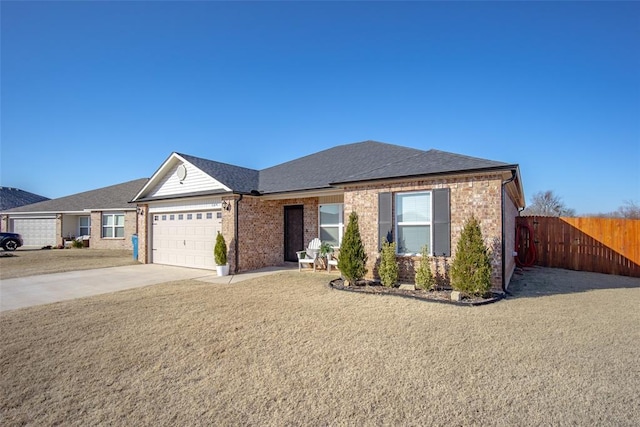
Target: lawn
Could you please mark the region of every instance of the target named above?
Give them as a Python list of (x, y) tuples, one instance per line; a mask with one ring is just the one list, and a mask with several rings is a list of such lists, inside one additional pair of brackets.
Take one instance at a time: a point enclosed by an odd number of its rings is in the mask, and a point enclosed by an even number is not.
[(72, 249), (29, 250), (19, 249), (13, 252), (0, 251), (0, 279), (6, 279), (30, 276), (36, 274), (45, 274), (89, 269), (137, 264), (133, 259), (132, 250), (92, 249), (77, 249)]
[(521, 275), (512, 288), (514, 297), (482, 307), (460, 307), (394, 297), (356, 294), (329, 289), (327, 283), (332, 276), (325, 273), (284, 272), (232, 285), (215, 285), (194, 281), (177, 282), (0, 314), (2, 336), (0, 410), (3, 425), (98, 425), (537, 425), (636, 425), (640, 416), (639, 394), (640, 280), (624, 278), (609, 286), (606, 275), (590, 275), (593, 285), (565, 289), (549, 282), (552, 270), (542, 269)]

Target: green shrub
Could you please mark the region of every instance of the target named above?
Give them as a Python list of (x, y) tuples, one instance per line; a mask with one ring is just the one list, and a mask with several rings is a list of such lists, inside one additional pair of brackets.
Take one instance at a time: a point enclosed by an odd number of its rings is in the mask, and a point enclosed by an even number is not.
[(379, 263), (378, 271), (382, 284), (387, 287), (392, 287), (398, 282), (398, 266), (396, 258), (396, 242), (390, 243), (385, 241), (382, 248), (380, 264)]
[(84, 248), (84, 244), (82, 240), (73, 240), (72, 245), (75, 248)]
[(491, 287), (491, 264), (488, 250), (484, 243), (479, 222), (473, 215), (467, 222), (466, 222), (457, 245), (456, 255), (451, 267), (451, 284), (454, 289), (470, 295), (482, 295), (487, 294)]
[(431, 258), (428, 252), (426, 245), (422, 247), (421, 254), (421, 259), (420, 264), (416, 270), (415, 279), (415, 283), (417, 288), (427, 290), (435, 288), (436, 283), (435, 278), (431, 270)]
[(343, 277), (348, 281), (355, 284), (356, 281), (362, 279), (366, 273), (366, 266), (367, 256), (360, 235), (358, 221), (358, 217), (356, 212), (352, 212), (350, 216), (340, 248), (340, 256), (338, 262), (338, 267)]
[(214, 252), (214, 256), (216, 265), (222, 266), (227, 264), (227, 248), (225, 240), (222, 234), (218, 232), (215, 245)]

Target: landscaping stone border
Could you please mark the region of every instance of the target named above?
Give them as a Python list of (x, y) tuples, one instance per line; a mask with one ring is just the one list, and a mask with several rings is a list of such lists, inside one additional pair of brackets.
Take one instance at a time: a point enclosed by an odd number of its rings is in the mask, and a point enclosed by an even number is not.
[(480, 306), (494, 303), (506, 298), (505, 294), (492, 292), (492, 296), (488, 298), (466, 298), (459, 301), (451, 301), (450, 296), (451, 289), (438, 291), (408, 290), (402, 290), (398, 288), (388, 288), (383, 286), (379, 283), (371, 281), (362, 280), (351, 286), (344, 286), (342, 278), (332, 280), (328, 284), (329, 288), (341, 291), (370, 294), (375, 295), (388, 295), (424, 301), (461, 306)]

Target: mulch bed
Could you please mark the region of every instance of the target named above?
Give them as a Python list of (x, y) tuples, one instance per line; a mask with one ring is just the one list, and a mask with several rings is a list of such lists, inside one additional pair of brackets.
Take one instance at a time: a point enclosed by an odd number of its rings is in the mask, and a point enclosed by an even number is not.
[(379, 281), (363, 280), (358, 281), (355, 285), (345, 286), (343, 279), (339, 278), (329, 282), (329, 287), (333, 289), (344, 291), (380, 295), (391, 295), (431, 302), (442, 303), (463, 306), (477, 306), (484, 305), (496, 302), (504, 298), (505, 294), (493, 293), (487, 297), (481, 297), (465, 296), (459, 301), (451, 300), (451, 289), (430, 290), (428, 291), (418, 289), (414, 290), (401, 289), (397, 287), (390, 288), (383, 286)]

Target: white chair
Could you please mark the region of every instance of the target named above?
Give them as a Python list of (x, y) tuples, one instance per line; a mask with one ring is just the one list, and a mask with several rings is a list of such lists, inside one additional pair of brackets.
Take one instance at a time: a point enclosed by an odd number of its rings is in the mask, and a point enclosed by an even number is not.
[(312, 264), (314, 273), (316, 270), (316, 263), (318, 259), (321, 243), (320, 239), (314, 238), (309, 244), (306, 250), (297, 252), (299, 268), (300, 272), (303, 264)]
[(331, 269), (333, 265), (334, 266), (337, 268), (338, 263), (338, 259), (332, 254), (328, 254), (327, 257), (327, 271), (331, 273)]

